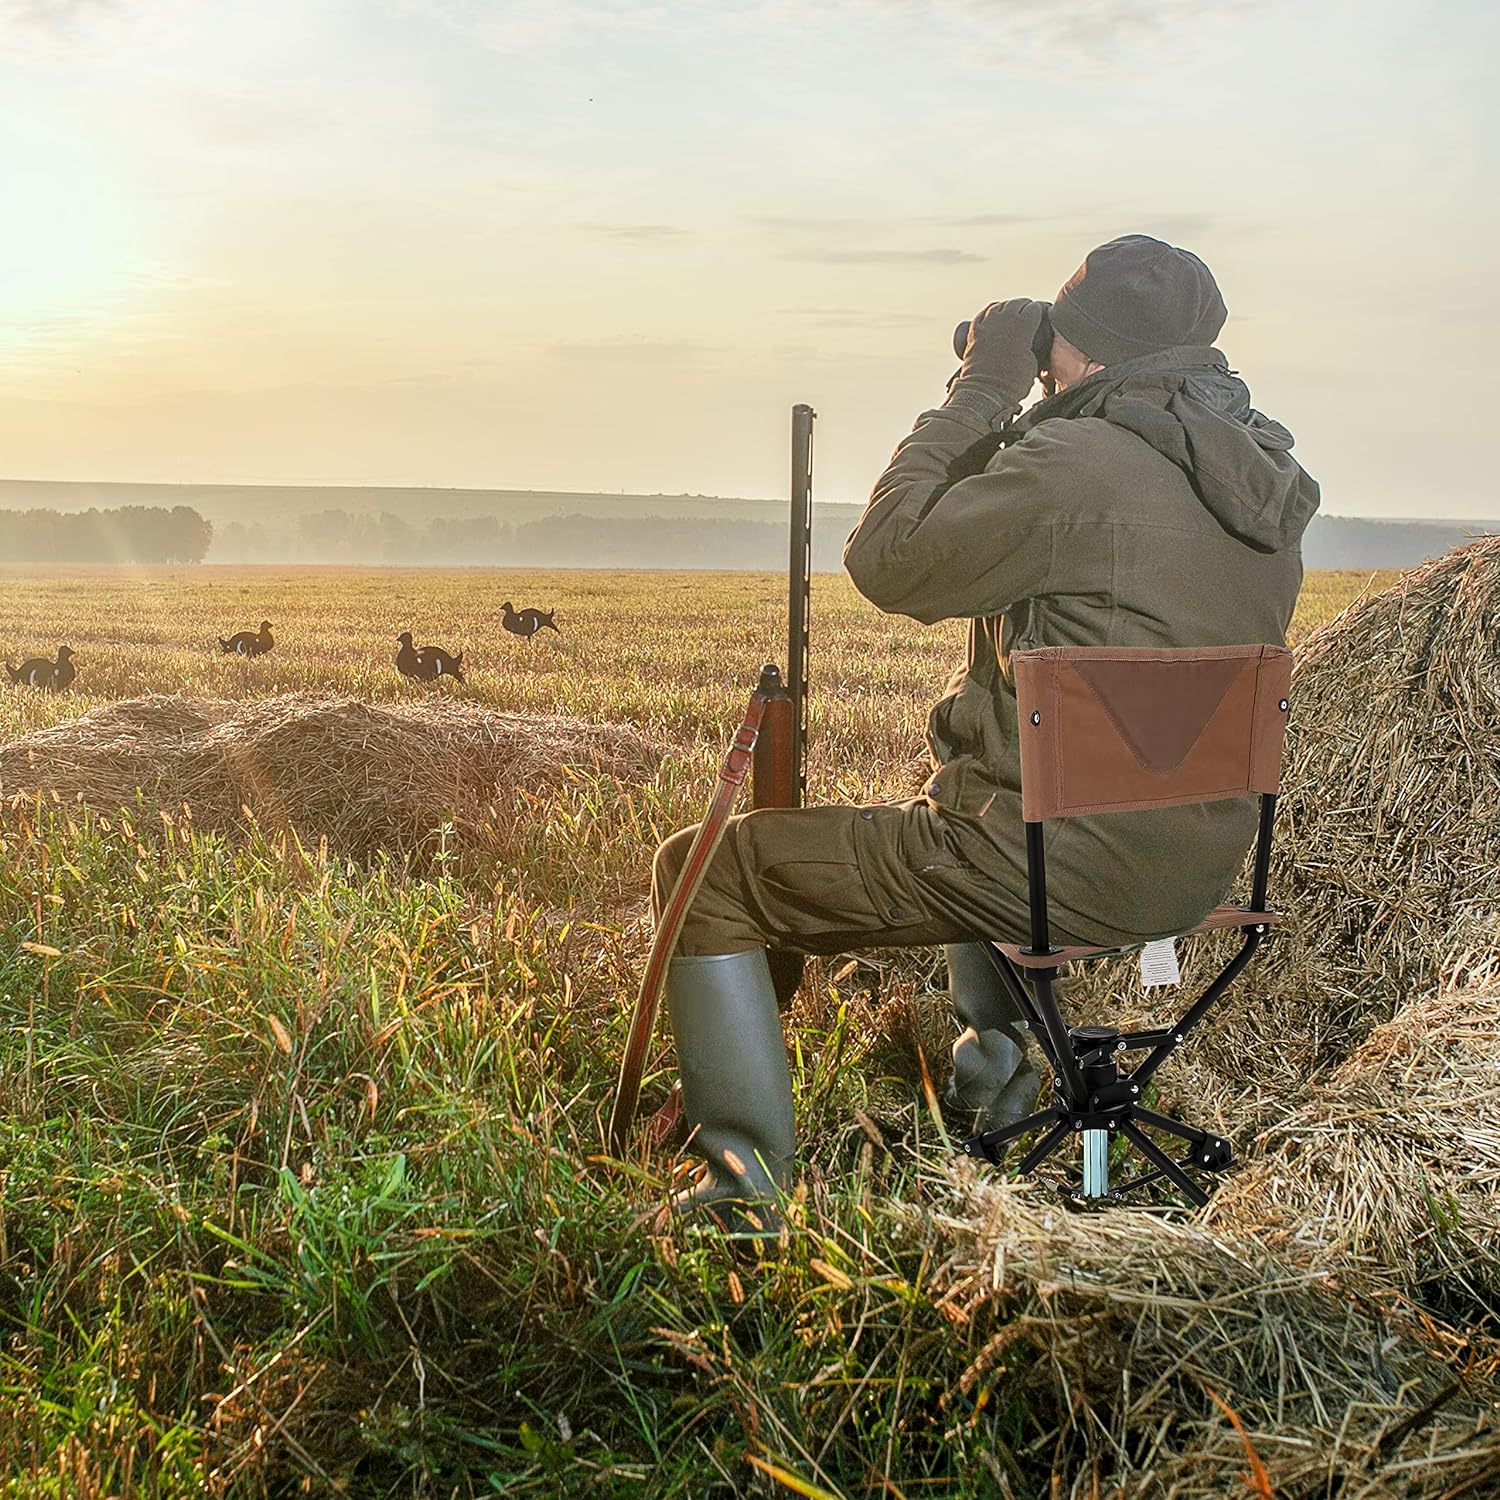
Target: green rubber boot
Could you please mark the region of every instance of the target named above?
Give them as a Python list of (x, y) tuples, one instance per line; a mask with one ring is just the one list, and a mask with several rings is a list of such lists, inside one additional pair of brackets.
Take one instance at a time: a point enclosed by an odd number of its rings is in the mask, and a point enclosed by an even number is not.
[(1029, 1056), (1029, 1030), (980, 943), (945, 945), (951, 1002), (956, 1015), (966, 1028), (953, 1045), (954, 1071), (943, 1100), (963, 1130), (984, 1131), (1002, 1128), (1026, 1117), (1036, 1109), (1041, 1079)]
[(758, 949), (739, 954), (673, 958), (665, 986), (667, 1006), (678, 1058), (690, 1148), (706, 1159), (707, 1167), (699, 1182), (675, 1196), (670, 1207), (676, 1212), (709, 1212), (731, 1233), (757, 1235), (779, 1233), (778, 1201), (790, 1183), (795, 1147), (791, 1081), (773, 981), (766, 952)]

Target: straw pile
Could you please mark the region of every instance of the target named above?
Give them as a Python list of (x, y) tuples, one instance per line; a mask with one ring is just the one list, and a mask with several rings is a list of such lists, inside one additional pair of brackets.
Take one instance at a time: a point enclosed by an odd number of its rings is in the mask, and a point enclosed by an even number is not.
[(1039, 1188), (977, 1177), (958, 1166), (937, 1189), (937, 1211), (911, 1223), (934, 1248), (939, 1305), (972, 1359), (947, 1398), (958, 1414), (985, 1392), (994, 1409), (1017, 1417), (1020, 1441), (1001, 1423), (993, 1433), (1016, 1446), (995, 1456), (1016, 1478), (1033, 1473), (1038, 1456), (1052, 1466), (1055, 1495), (1149, 1495), (1185, 1500), (1240, 1494), (1293, 1497), (1360, 1496), (1368, 1500), (1492, 1493), (1500, 1483), (1500, 1433), (1494, 1385), (1480, 1372), (1455, 1377), (1453, 1359), (1461, 1345), (1364, 1300), (1326, 1267), (1264, 1248), (1256, 1240), (1138, 1213), (1073, 1214), (1056, 1207)]
[(557, 791), (573, 773), (598, 771), (624, 782), (649, 780), (661, 751), (630, 726), (494, 712), (460, 700), (426, 699), (419, 704), (377, 706), (344, 698), (305, 694), (242, 702), (160, 696), (124, 701), (0, 746), (0, 801), (46, 793), (108, 811), (135, 804), (138, 791), (148, 804), (174, 812), (186, 803), (199, 827), (240, 830), (250, 817), (264, 829), (294, 833), (307, 844), (326, 838), (332, 852), (363, 859), (383, 850), (405, 855), (425, 848), (448, 822), (458, 843), (490, 849), (527, 799)]
[(1346, 1056), (1372, 1026), (1388, 1019), (1415, 994), (1472, 983), (1493, 965), (1500, 946), (1500, 536), (1461, 547), (1404, 576), (1396, 588), (1355, 605), (1305, 644), (1297, 661), (1272, 898), (1292, 914), (1288, 928), (1271, 946), (1254, 989), (1281, 999), (1267, 1028), (1265, 1007), (1255, 1005), (1245, 1021), (1282, 1044), (1295, 1032), (1306, 1051), (1300, 1071), (1329, 1057)]
[(1388, 1284), (1462, 1324), (1483, 1321), (1500, 1333), (1500, 988), (1454, 992), (1418, 1002), (1384, 1025), (1256, 1144), (1258, 1158), (1225, 1185), (1210, 1208), (1212, 1220), (1256, 1230), (1257, 1238), (1357, 1272), (1365, 1284)]

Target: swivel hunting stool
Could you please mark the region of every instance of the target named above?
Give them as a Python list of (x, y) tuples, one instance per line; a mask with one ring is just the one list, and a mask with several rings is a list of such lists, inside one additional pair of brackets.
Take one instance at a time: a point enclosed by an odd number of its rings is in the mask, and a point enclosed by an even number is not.
[[(1045, 1132), (1018, 1163), (1019, 1172), (1030, 1173), (1074, 1134), (1082, 1137), (1082, 1198), (1116, 1198), (1164, 1179), (1197, 1206), (1209, 1200), (1187, 1171), (1214, 1173), (1230, 1165), (1233, 1150), (1225, 1139), (1146, 1108), (1140, 1100), (1151, 1077), (1246, 966), (1279, 915), (1266, 905), (1272, 831), (1289, 700), (1292, 654), (1283, 647), (1257, 645), (1187, 649), (1052, 647), (1014, 653), (1030, 904), (1030, 945), (988, 941), (981, 945), (1054, 1072), (1052, 1105), (1014, 1124), (979, 1134), (964, 1144), (966, 1153), (998, 1163), (1005, 1144), (1039, 1129)], [(1242, 932), (1242, 945), (1175, 1024), (1163, 1029), (1127, 1032), (1106, 1026), (1068, 1027), (1058, 1008), (1053, 982), (1064, 963), (1116, 955), (1125, 949), (1051, 945), (1048, 926), (1043, 824), (1051, 819), (1198, 803), (1259, 794), (1259, 825), (1249, 905), (1219, 905), (1179, 937), (1230, 929)], [(1148, 1161), (1151, 1169), (1110, 1190), (1109, 1145), (1123, 1135)], [(1145, 1131), (1150, 1128), (1187, 1144), (1182, 1160), (1175, 1160)], [(1123, 1065), (1130, 1053), (1145, 1053), (1132, 1069)]]

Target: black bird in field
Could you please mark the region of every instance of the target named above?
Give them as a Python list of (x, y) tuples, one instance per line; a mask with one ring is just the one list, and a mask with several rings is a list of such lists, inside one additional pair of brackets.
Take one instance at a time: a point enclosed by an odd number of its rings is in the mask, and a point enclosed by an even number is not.
[(219, 644), (223, 653), (252, 657), (267, 653), (272, 649), (275, 643), (269, 622), (262, 620), (258, 632), (241, 631), (227, 639), (219, 638)]
[(409, 631), (403, 631), (397, 638), (400, 649), (395, 658), (395, 665), (401, 675), (410, 679), (423, 680), (423, 665), (420, 653), (413, 647), (413, 637)]
[(543, 629), (550, 629), (561, 634), (554, 622), (555, 610), (547, 612), (532, 608), (525, 608), (518, 612), (514, 610), (510, 601), (505, 601), (502, 606), (504, 612), (502, 623), (505, 630), (529, 639)]
[(71, 686), (76, 676), (76, 669), (73, 663), (73, 653), (70, 647), (63, 645), (58, 650), (55, 662), (44, 658), (28, 658), (18, 667), (12, 667), (8, 659), (3, 662), (11, 683), (53, 692), (65, 691)]
[(432, 681), (443, 676), (451, 676), (461, 683), (465, 681), (462, 670), (463, 652), (454, 654), (439, 646), (427, 645), (415, 649), (410, 631), (404, 631), (397, 637), (400, 648), (395, 659), (396, 668), (403, 676), (420, 681)]

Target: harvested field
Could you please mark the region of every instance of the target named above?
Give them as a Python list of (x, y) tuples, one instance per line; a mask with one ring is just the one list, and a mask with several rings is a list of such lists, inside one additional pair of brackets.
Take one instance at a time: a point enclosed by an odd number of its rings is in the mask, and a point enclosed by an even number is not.
[(198, 827), (232, 832), (252, 820), (266, 831), (294, 833), (306, 846), (325, 841), (333, 854), (367, 859), (381, 850), (404, 856), (429, 846), (447, 823), (458, 844), (496, 851), (517, 812), (582, 772), (607, 775), (626, 787), (650, 780), (662, 749), (631, 727), (558, 716), (508, 714), (451, 698), (382, 706), (316, 694), (299, 694), (241, 702), (157, 695), (110, 705), (0, 746), (0, 797), (27, 800), (39, 793), (108, 813), (136, 805), (138, 793), (148, 807), (174, 815), (185, 807)]

